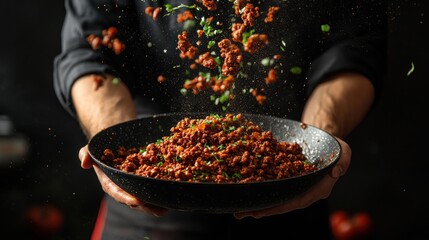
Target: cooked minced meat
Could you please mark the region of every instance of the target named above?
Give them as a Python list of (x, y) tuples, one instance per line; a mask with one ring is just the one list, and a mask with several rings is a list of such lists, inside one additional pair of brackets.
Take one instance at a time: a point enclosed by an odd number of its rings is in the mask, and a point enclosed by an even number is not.
[(308, 162), (299, 144), (279, 141), (274, 138), (271, 131), (262, 131), (260, 126), (248, 120), (241, 114), (228, 114), (224, 116), (212, 115), (199, 119), (184, 118), (170, 129), (171, 135), (163, 137), (156, 142), (140, 148), (130, 148), (122, 147), (116, 150), (106, 149), (102, 157), (102, 161), (109, 165), (126, 172), (147, 177), (167, 180), (197, 182), (234, 183), (259, 182), (268, 180), (281, 179), (302, 175), (315, 171), (316, 167)]

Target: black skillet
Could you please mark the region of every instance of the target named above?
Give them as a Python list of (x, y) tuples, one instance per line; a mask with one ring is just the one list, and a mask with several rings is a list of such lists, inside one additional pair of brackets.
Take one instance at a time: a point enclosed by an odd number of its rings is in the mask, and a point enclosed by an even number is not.
[(261, 126), (263, 131), (271, 130), (274, 137), (282, 141), (297, 142), (301, 145), (308, 160), (314, 163), (319, 167), (318, 171), (302, 176), (264, 182), (223, 184), (215, 183), (196, 183), (162, 180), (139, 176), (121, 171), (107, 165), (99, 160), (105, 148), (116, 149), (121, 146), (130, 147), (138, 147), (146, 145), (170, 134), (169, 129), (185, 117), (196, 118), (203, 118), (210, 114), (200, 113), (171, 113), (147, 117), (122, 123), (103, 130), (90, 139), (88, 147), (89, 153), (96, 163), (110, 179), (126, 191), (145, 202), (171, 209), (186, 211), (212, 213), (230, 213), (257, 210), (272, 207), (280, 204), (307, 190), (323, 177), (339, 158), (341, 151), (338, 141), (331, 135), (324, 131), (309, 125), (306, 126), (297, 121), (269, 116), (246, 114), (242, 114), (249, 120)]

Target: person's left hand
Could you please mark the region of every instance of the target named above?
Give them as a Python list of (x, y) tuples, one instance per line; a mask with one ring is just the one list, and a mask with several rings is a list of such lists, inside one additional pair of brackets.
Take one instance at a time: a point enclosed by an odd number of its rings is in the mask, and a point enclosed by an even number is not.
[(301, 195), (279, 206), (274, 207), (262, 210), (247, 212), (234, 213), (235, 218), (240, 219), (247, 217), (262, 218), (262, 217), (286, 213), (294, 210), (306, 208), (318, 200), (328, 198), (332, 190), (334, 185), (340, 177), (345, 174), (350, 164), (352, 151), (348, 144), (341, 139), (337, 138), (341, 146), (341, 153), (339, 161), (335, 165), (328, 174), (322, 178), (322, 180), (316, 184), (307, 191)]

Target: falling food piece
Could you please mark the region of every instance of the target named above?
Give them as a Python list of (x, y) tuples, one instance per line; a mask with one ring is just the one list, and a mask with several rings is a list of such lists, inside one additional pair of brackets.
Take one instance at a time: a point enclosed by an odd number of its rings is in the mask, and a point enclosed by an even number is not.
[(158, 82), (162, 84), (163, 83), (166, 81), (166, 77), (162, 75), (159, 75), (157, 79)]
[(93, 50), (96, 50), (103, 46), (113, 50), (113, 52), (117, 55), (121, 54), (124, 50), (125, 48), (125, 44), (124, 44), (117, 38), (116, 37), (118, 30), (117, 28), (112, 26), (106, 29), (102, 30), (102, 37), (96, 36), (98, 35), (92, 34), (88, 35), (87, 40)]

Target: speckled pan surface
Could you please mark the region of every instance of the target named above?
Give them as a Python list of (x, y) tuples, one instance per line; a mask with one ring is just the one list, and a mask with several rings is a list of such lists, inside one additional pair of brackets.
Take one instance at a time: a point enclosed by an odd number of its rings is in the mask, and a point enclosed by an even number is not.
[(338, 141), (331, 135), (324, 131), (309, 125), (304, 125), (297, 121), (269, 116), (249, 114), (242, 114), (248, 119), (261, 126), (264, 131), (271, 130), (274, 136), (281, 141), (297, 142), (301, 145), (308, 160), (318, 165), (319, 170), (307, 175), (280, 180), (252, 183), (231, 184), (205, 183), (194, 183), (162, 180), (134, 175), (120, 171), (105, 164), (99, 160), (105, 148), (116, 149), (121, 146), (130, 147), (139, 147), (155, 141), (163, 136), (170, 135), (169, 129), (185, 117), (196, 118), (203, 118), (210, 113), (171, 113), (141, 118), (116, 125), (102, 131), (95, 135), (89, 142), (88, 149), (91, 156), (104, 172), (120, 187), (145, 202), (171, 209), (186, 211), (212, 213), (229, 213), (256, 210), (275, 206), (285, 202), (308, 189), (322, 178), (338, 159), (341, 151)]

